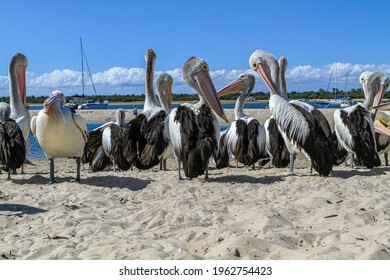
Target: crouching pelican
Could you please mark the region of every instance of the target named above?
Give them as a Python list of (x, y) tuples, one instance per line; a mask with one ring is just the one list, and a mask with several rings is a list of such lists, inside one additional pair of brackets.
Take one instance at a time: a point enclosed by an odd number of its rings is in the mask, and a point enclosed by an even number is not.
[(92, 172), (100, 171), (104, 169), (112, 162), (114, 171), (116, 171), (117, 164), (120, 170), (127, 170), (131, 167), (124, 157), (123, 152), (122, 129), (125, 124), (125, 111), (122, 109), (118, 109), (115, 114), (115, 120), (104, 124), (96, 128), (89, 132), (89, 139), (84, 151), (82, 162), (85, 163), (90, 163)]
[(210, 109), (212, 108), (218, 116), (227, 121), (228, 121), (223, 110), (215, 88), (209, 75), (209, 66), (203, 59), (196, 57), (191, 57), (185, 63), (182, 70), (183, 78), (189, 86), (195, 89), (199, 96), (200, 101), (195, 104), (184, 103), (171, 111), (169, 118), (169, 133), (173, 151), (178, 162), (178, 167), (179, 179), (182, 179), (180, 171), (180, 166), (182, 162), (185, 176), (191, 179), (204, 174), (206, 179), (208, 178), (208, 167), (210, 156), (216, 156), (218, 152), (218, 142), (220, 138), (220, 126), (217, 118)]
[(313, 168), (318, 172), (320, 176), (328, 176), (332, 169), (335, 153), (335, 149), (331, 140), (331, 131), (328, 122), (321, 112), (308, 104), (296, 100), (288, 102), (282, 92), (280, 87), (279, 68), (278, 62), (273, 55), (261, 50), (257, 50), (251, 56), (249, 60), (250, 67), (258, 73), (270, 91), (269, 107), (272, 115), (275, 119), (279, 130), (283, 137), (290, 155), (290, 172), (292, 175), (295, 154), (300, 151), (309, 159)]
[(0, 163), (2, 170), (8, 171), (8, 175), (7, 180), (11, 179), (10, 175), (11, 171), (13, 171), (21, 167), (25, 159), (26, 153), (26, 149), (24, 137), (22, 132), (20, 128), (14, 120), (10, 118), (11, 112), (11, 108), (7, 103), (1, 102), (0, 105)]
[(226, 167), (231, 159), (236, 159), (236, 167), (239, 162), (245, 165), (252, 166), (254, 169), (254, 164), (261, 159), (269, 159), (269, 155), (266, 148), (266, 133), (263, 124), (254, 118), (246, 115), (243, 110), (246, 99), (252, 91), (255, 83), (255, 77), (251, 74), (241, 74), (239, 77), (218, 92), (219, 97), (238, 92), (242, 92), (236, 100), (235, 109), (235, 119), (230, 125), (226, 132), (221, 133), (219, 148), (219, 158), (216, 163), (218, 169), (219, 168)]
[(76, 182), (80, 182), (80, 160), (83, 154), (84, 148), (88, 139), (88, 133), (85, 120), (79, 115), (64, 105), (66, 101), (64, 94), (60, 91), (54, 91), (49, 98), (46, 99), (44, 103), (44, 109), (40, 110), (37, 116), (33, 117), (31, 123), (31, 127), (32, 133), (42, 148), (50, 164), (50, 184), (55, 183), (54, 176), (54, 157), (59, 157), (76, 158), (77, 169)]
[(351, 158), (351, 167), (353, 167), (353, 159), (356, 154), (357, 161), (368, 168), (373, 168), (381, 165), (379, 156), (377, 152), (374, 130), (373, 120), (375, 117), (377, 109), (369, 109), (373, 106), (380, 104), (384, 94), (389, 84), (389, 78), (383, 73), (377, 72), (369, 75), (368, 79), (364, 78), (367, 73), (363, 73), (360, 77), (360, 82), (362, 83), (365, 96), (365, 100), (364, 104), (357, 104), (334, 112), (335, 130), (337, 137), (340, 143), (348, 152)]

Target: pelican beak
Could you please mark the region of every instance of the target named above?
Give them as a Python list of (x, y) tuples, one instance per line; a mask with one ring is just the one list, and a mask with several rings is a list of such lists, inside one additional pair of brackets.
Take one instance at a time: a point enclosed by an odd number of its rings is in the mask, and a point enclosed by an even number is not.
[(379, 133), (386, 136), (390, 137), (390, 130), (379, 120), (375, 120), (374, 123), (374, 128), (375, 132)]
[(273, 95), (277, 94), (277, 91), (276, 91), (270, 78), (270, 70), (268, 66), (268, 65), (263, 64), (259, 63), (256, 67), (255, 70), (259, 75), (262, 79), (265, 84), (269, 90), (271, 95)]
[(218, 92), (218, 96), (220, 97), (233, 93), (242, 92), (245, 88), (245, 83), (243, 79), (239, 78), (238, 78), (220, 90)]
[(222, 107), (220, 100), (219, 100), (217, 92), (209, 74), (207, 71), (199, 71), (193, 75), (194, 79), (196, 80), (201, 91), (204, 97), (209, 105), (214, 111), (217, 115), (227, 122), (229, 122)]
[(17, 80), (19, 91), (19, 95), (20, 93), (21, 100), (25, 106), (27, 106), (26, 91), (26, 66), (24, 65), (18, 65), (16, 66)]
[(167, 102), (168, 106), (170, 109), (171, 112), (172, 104), (172, 83), (164, 83), (162, 86), (162, 91), (164, 92), (165, 98)]
[(385, 111), (389, 111), (390, 109), (390, 102), (382, 104), (379, 105), (373, 106), (370, 108), (372, 109)]
[[(375, 97), (373, 104), (374, 106), (370, 108), (372, 108), (379, 105), (381, 102), (383, 98), (385, 91), (387, 87), (386, 88), (383, 84), (382, 86), (381, 84), (379, 92)], [(373, 111), (372, 109), (372, 115), (373, 113), (375, 117), (375, 113), (376, 114), (378, 109), (376, 108), (375, 107)]]
[(43, 105), (44, 107), (44, 112), (47, 113), (48, 113), (49, 110), (52, 104), (53, 104), (57, 101), (62, 102), (62, 98), (58, 95), (56, 94), (54, 94), (52, 95), (44, 101)]

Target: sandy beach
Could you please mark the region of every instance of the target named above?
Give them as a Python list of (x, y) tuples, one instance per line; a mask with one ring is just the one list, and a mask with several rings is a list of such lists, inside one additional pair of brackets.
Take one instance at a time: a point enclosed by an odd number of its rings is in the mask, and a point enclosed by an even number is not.
[[(56, 185), (47, 185), (49, 166), (46, 159), (33, 160), (33, 165), (26, 165), (25, 174), (12, 175), (13, 181), (5, 181), (6, 173), (0, 174), (0, 259), (145, 259), (149, 260), (168, 259), (322, 259), (390, 259), (390, 196), (389, 179), (390, 167), (380, 167), (372, 170), (364, 169), (351, 169), (343, 164), (335, 167), (330, 177), (321, 177), (314, 173), (310, 176), (309, 161), (300, 155), (296, 160), (295, 175), (289, 175), (288, 168), (279, 169), (267, 167), (253, 170), (247, 167), (229, 168), (218, 170), (211, 167), (209, 180), (198, 179), (178, 181), (176, 161), (172, 159), (168, 160), (168, 171), (161, 171), (156, 168), (146, 171), (130, 170), (126, 172), (114, 172), (110, 170), (94, 173), (85, 168), (81, 174), (81, 183), (74, 182), (76, 168), (75, 159), (55, 159)], [(79, 111), (89, 122), (114, 120), (114, 110)], [(269, 117), (269, 110), (245, 110), (263, 122)], [(326, 115), (333, 127), (333, 109), (323, 109)], [(233, 120), (233, 110), (226, 110), (229, 119)], [(128, 118), (133, 116), (127, 111)]]

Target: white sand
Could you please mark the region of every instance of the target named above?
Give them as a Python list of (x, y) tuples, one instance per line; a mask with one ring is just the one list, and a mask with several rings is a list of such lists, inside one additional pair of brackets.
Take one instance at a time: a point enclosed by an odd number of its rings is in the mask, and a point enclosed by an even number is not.
[[(168, 160), (168, 172), (159, 170), (118, 172), (108, 171), (93, 173), (87, 170), (82, 171), (80, 184), (72, 181), (75, 175), (75, 161), (71, 159), (56, 159), (55, 164), (57, 184), (47, 186), (49, 165), (46, 160), (33, 160), (35, 166), (27, 165), (25, 174), (15, 174), (12, 181), (5, 181), (6, 174), (0, 175), (0, 259), (390, 259), (390, 190), (388, 182), (390, 167), (381, 167), (373, 170), (351, 169), (343, 165), (335, 167), (332, 176), (325, 178), (309, 174), (309, 161), (302, 157), (297, 158), (294, 176), (288, 176), (288, 169), (267, 168), (252, 170), (246, 167), (219, 170), (211, 169), (209, 180), (178, 181), (175, 159)], [(89, 121), (113, 119), (114, 112), (81, 112)], [(251, 110), (251, 114), (263, 121), (268, 117), (269, 110)], [(324, 110), (329, 117), (333, 110)], [(231, 120), (232, 110), (228, 110)]]

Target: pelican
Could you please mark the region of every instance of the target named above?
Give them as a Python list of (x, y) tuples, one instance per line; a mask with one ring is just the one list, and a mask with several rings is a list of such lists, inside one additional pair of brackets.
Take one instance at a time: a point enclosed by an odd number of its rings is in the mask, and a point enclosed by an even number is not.
[(384, 73), (378, 72), (369, 75), (368, 79), (363, 78), (368, 73), (363, 73), (360, 77), (360, 81), (363, 86), (365, 96), (365, 100), (364, 104), (357, 104), (334, 112), (335, 128), (337, 137), (340, 143), (348, 152), (351, 159), (350, 164), (353, 168), (353, 160), (355, 154), (358, 161), (368, 168), (373, 168), (381, 165), (379, 156), (377, 152), (374, 131), (373, 119), (375, 119), (376, 109), (371, 110), (371, 106), (379, 105), (389, 84), (389, 79)]
[[(218, 96), (220, 97), (237, 92), (242, 92), (236, 101), (235, 108), (235, 120), (230, 125), (226, 132), (221, 133), (219, 148), (221, 159), (229, 160), (233, 158), (236, 160), (236, 167), (239, 162), (245, 165), (252, 166), (254, 169), (254, 164), (261, 159), (269, 159), (269, 155), (266, 148), (266, 133), (263, 124), (254, 118), (244, 114), (243, 107), (246, 99), (252, 91), (255, 83), (255, 77), (251, 74), (241, 74), (239, 77), (218, 92)], [(228, 161), (223, 163), (221, 162), (219, 167), (224, 167), (228, 165)]]
[[(27, 57), (21, 53), (17, 51), (12, 57), (9, 63), (9, 81), (10, 101), (11, 113), (10, 118), (16, 121), (16, 122), (22, 131), (26, 144), (26, 153), (28, 153), (30, 149), (30, 142), (29, 138), (30, 126), (31, 118), (29, 110), (27, 109), (26, 90), (26, 70), (28, 63)], [(23, 165), (22, 170), (23, 172)]]
[(0, 164), (2, 169), (8, 171), (8, 175), (7, 180), (11, 179), (10, 175), (11, 171), (21, 167), (25, 159), (26, 153), (26, 149), (24, 137), (22, 132), (20, 128), (14, 120), (10, 118), (11, 112), (11, 108), (7, 103), (1, 102), (0, 105)]
[(89, 162), (91, 166), (92, 172), (100, 171), (104, 169), (112, 162), (114, 171), (116, 171), (117, 164), (120, 170), (127, 170), (130, 168), (130, 164), (125, 159), (123, 154), (122, 130), (125, 125), (125, 111), (122, 109), (118, 109), (115, 114), (115, 120), (102, 125), (89, 132), (89, 139), (84, 151), (83, 158), (83, 163)]
[[(390, 150), (390, 134), (381, 132), (376, 132), (375, 134), (375, 136), (377, 151), (379, 155), (383, 153), (384, 155), (385, 162), (385, 166), (388, 166), (389, 164), (388, 158), (388, 154)], [(387, 131), (385, 130), (390, 128), (390, 112), (381, 111), (377, 111), (376, 118), (374, 122), (374, 130), (376, 131), (377, 129), (378, 127), (382, 127), (382, 131)], [(385, 128), (383, 128), (384, 125)]]
[(169, 113), (160, 107), (160, 101), (162, 103), (166, 102), (166, 98), (161, 98), (159, 103), (154, 92), (153, 85), (154, 63), (155, 65), (156, 56), (153, 50), (149, 49), (145, 54), (146, 66), (146, 76), (145, 83), (146, 93), (144, 106), (144, 110), (136, 118), (132, 120), (125, 126), (123, 131), (124, 153), (127, 160), (130, 164), (134, 164), (139, 169), (144, 170), (152, 168), (160, 163), (160, 159), (169, 145), (169, 140), (168, 119)]
[(318, 172), (320, 176), (328, 176), (332, 169), (335, 150), (331, 141), (331, 131), (328, 122), (321, 112), (308, 104), (297, 100), (287, 101), (280, 87), (279, 66), (274, 56), (264, 51), (258, 50), (250, 56), (249, 63), (251, 68), (257, 72), (263, 80), (265, 84), (270, 91), (269, 107), (272, 114), (284, 139), (290, 154), (290, 174), (292, 174), (295, 155), (298, 152), (302, 152), (311, 162), (311, 166)]
[(75, 113), (69, 107), (65, 107), (66, 100), (64, 94), (60, 91), (54, 91), (49, 98), (44, 101), (44, 109), (40, 110), (37, 116), (32, 117), (31, 128), (32, 133), (42, 148), (49, 162), (50, 168), (50, 184), (55, 183), (54, 174), (54, 157), (59, 157), (76, 158), (77, 169), (76, 181), (80, 183), (80, 160), (83, 154), (84, 148), (88, 140), (88, 133), (85, 120), (79, 114)]
[(220, 126), (217, 117), (212, 113), (211, 107), (217, 115), (226, 121), (228, 121), (223, 110), (215, 88), (209, 74), (209, 67), (205, 60), (197, 57), (190, 57), (185, 63), (182, 70), (183, 78), (189, 86), (196, 90), (199, 96), (200, 101), (195, 104), (184, 103), (171, 111), (169, 118), (169, 128), (170, 138), (174, 154), (178, 161), (178, 171), (179, 179), (182, 179), (180, 168), (182, 162), (186, 178), (192, 179), (204, 174), (206, 179), (208, 178), (208, 164), (211, 156), (216, 156), (218, 152), (218, 142), (220, 138)]
[[(156, 82), (157, 95), (161, 106), (163, 110), (169, 114), (171, 112), (172, 104), (172, 90), (173, 80), (172, 76), (166, 73), (162, 73), (158, 78)], [(167, 159), (171, 157), (173, 153), (171, 144), (169, 143), (167, 147), (165, 149), (160, 159), (160, 170), (166, 170), (166, 163)]]

